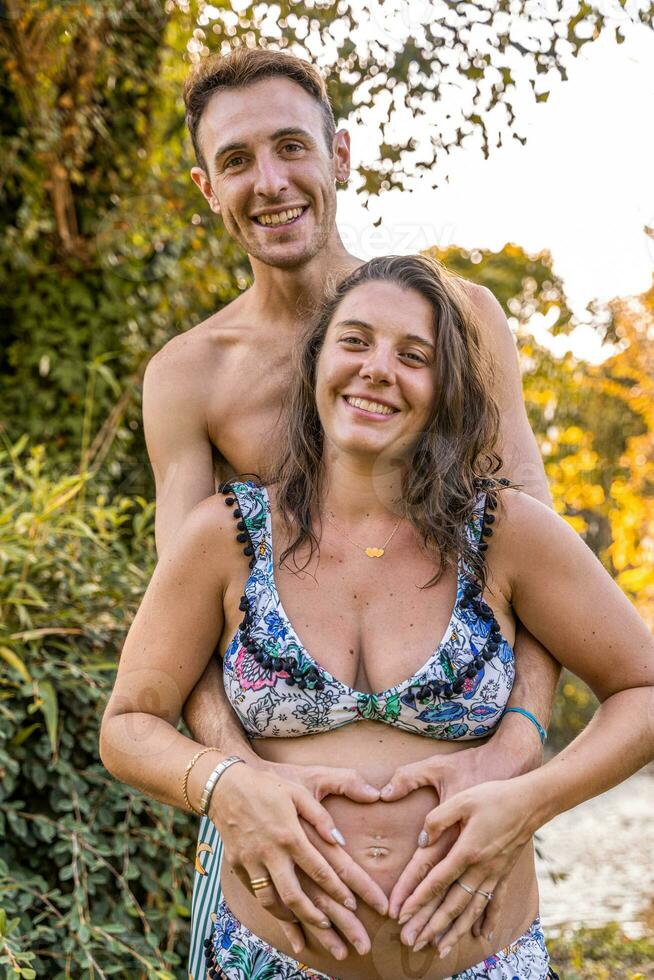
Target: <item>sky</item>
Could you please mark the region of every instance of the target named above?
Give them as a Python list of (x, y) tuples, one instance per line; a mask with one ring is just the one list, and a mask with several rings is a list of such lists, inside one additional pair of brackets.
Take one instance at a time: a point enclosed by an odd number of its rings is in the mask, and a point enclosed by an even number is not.
[[(371, 200), (367, 211), (353, 186), (339, 192), (338, 223), (347, 246), (363, 258), (390, 252), (409, 254), (434, 244), (499, 250), (510, 241), (533, 253), (547, 248), (552, 254), (554, 271), (560, 276), (573, 311), (581, 323), (570, 338), (552, 338), (541, 318), (529, 324), (538, 339), (560, 355), (567, 349), (596, 363), (611, 352), (601, 348), (593, 328), (583, 325), (586, 304), (595, 297), (601, 301), (645, 291), (654, 275), (654, 241), (645, 234), (644, 227), (654, 225), (654, 31), (637, 25), (625, 28), (626, 40), (619, 46), (610, 30), (586, 46), (570, 66), (567, 82), (555, 82), (546, 104), (527, 100), (520, 112), (520, 133), (528, 138), (525, 146), (510, 138), (486, 160), (477, 145), (458, 148), (445, 159), (442, 185), (432, 190), (427, 179), (413, 178), (410, 191), (388, 191)], [(354, 164), (365, 159), (366, 142), (363, 127), (352, 128)], [(418, 118), (416, 128), (427, 123)], [(381, 217), (377, 230), (372, 223)]]

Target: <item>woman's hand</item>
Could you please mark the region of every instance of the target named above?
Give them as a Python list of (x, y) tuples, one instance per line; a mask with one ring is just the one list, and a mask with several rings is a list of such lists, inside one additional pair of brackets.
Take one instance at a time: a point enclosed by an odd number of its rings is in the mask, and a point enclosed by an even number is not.
[[(429, 786), (436, 790), (440, 805), (463, 791), (491, 780), (505, 780), (522, 774), (542, 765), (542, 746), (536, 732), (517, 715), (507, 715), (494, 735), (483, 743), (456, 753), (435, 756), (398, 768), (389, 782), (381, 791), (382, 801), (396, 801), (421, 786)], [(427, 849), (419, 847), (395, 885), (390, 896), (389, 916), (399, 918), (400, 908), (437, 863), (441, 861), (456, 839), (458, 830), (452, 827)], [(500, 917), (503, 889), (499, 885), (495, 890), (493, 900), (486, 904), (472, 929), (474, 936), (491, 933)], [(419, 922), (409, 922), (402, 931), (402, 941), (411, 946), (419, 930)]]
[[(437, 863), (399, 908), (398, 921), (404, 925), (401, 939), (418, 949), (433, 941), (442, 957), (470, 930), (484, 912), (489, 900), (487, 896), (502, 890), (506, 879), (537, 827), (534, 815), (538, 806), (522, 776), (511, 780), (491, 782), (463, 791), (430, 812), (426, 818), (419, 849), (393, 890), (391, 905), (406, 888), (403, 879), (420, 853), (424, 864)], [(444, 857), (439, 846), (443, 835), (455, 829), (460, 830), (456, 839)], [(492, 925), (485, 938), (492, 940)]]
[[(382, 914), (386, 915), (388, 903), (383, 891), (343, 850), (344, 841), (328, 812), (316, 799), (332, 793), (341, 793), (360, 802), (374, 802), (380, 794), (351, 770), (310, 767), (285, 766), (263, 763), (261, 767), (235, 766), (225, 772), (212, 795), (208, 814), (221, 834), (228, 859), (244, 885), (249, 888), (251, 879), (269, 877), (272, 885), (255, 891), (257, 899), (266, 910), (278, 918), (296, 954), (305, 946), (302, 929), (292, 921), (294, 917), (303, 925), (324, 933), (323, 945), (333, 953), (341, 942), (331, 928), (332, 923), (319, 905), (327, 906), (330, 901), (353, 912), (356, 908), (354, 892)], [(320, 902), (312, 901), (297, 879), (301, 870), (313, 884), (312, 893)], [(306, 824), (315, 830), (314, 843), (310, 843), (305, 828)], [(289, 781), (292, 774), (298, 782)]]
[(259, 761), (258, 768), (308, 789), (319, 803), (327, 795), (340, 795), (361, 803), (372, 803), (380, 800), (380, 791), (365, 780), (356, 769), (318, 765), (297, 765)]

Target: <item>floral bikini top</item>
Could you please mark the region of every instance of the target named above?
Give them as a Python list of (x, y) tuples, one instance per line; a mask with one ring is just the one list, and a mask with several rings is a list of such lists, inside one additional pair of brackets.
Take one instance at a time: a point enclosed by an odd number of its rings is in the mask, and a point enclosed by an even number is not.
[[(252, 738), (300, 736), (324, 732), (364, 719), (382, 722), (413, 733), (439, 739), (472, 739), (489, 734), (499, 722), (511, 692), (515, 672), (514, 655), (482, 593), (473, 571), (459, 559), (456, 602), (443, 638), (425, 664), (403, 682), (378, 693), (356, 691), (330, 674), (303, 646), (285, 612), (275, 585), (270, 504), (266, 488), (250, 482), (233, 482), (219, 487), (236, 520), (237, 539), (250, 559), (250, 573), (239, 605), (245, 616), (223, 657), (223, 681), (226, 694), (246, 733)], [(472, 546), (483, 553), (489, 545), (482, 539), (492, 534), (496, 501), (494, 493), (480, 490), (467, 530)]]

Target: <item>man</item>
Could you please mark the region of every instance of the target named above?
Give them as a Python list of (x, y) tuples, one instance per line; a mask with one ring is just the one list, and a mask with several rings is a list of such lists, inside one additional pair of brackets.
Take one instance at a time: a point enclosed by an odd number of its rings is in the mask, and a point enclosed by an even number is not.
[[(221, 216), (226, 229), (248, 254), (254, 274), (254, 284), (234, 301), (186, 333), (172, 339), (150, 362), (144, 383), (144, 425), (157, 491), (156, 541), (160, 555), (194, 505), (215, 491), (215, 462), (223, 473), (264, 473), (275, 447), (277, 422), (289, 377), (294, 342), (329, 285), (362, 263), (346, 251), (336, 227), (336, 183), (349, 179), (351, 139), (345, 130), (336, 131), (323, 80), (313, 66), (276, 51), (237, 49), (224, 59), (207, 59), (190, 76), (185, 87), (187, 119), (198, 162), (190, 173), (214, 213)], [(333, 951), (344, 944), (334, 929), (319, 929), (309, 920), (325, 897), (319, 883), (296, 869), (309, 866), (317, 843), (314, 835), (290, 849), (286, 829), (297, 808), (298, 784), (319, 798), (337, 792), (365, 802), (369, 788), (353, 770), (320, 767), (310, 772), (265, 763), (254, 754), (224, 695), (218, 661), (214, 659), (185, 707), (185, 719), (196, 740), (247, 761), (227, 770), (214, 791), (220, 798), (221, 833), (230, 854), (255, 839), (271, 870), (272, 884), (255, 892), (264, 906), (281, 919), (296, 952), (300, 952), (304, 929)], [(503, 418), (502, 450), (510, 476), (539, 498), (549, 501), (541, 460), (524, 410), (515, 348), (502, 309), (487, 289), (469, 284), (468, 291), (498, 365), (497, 383)], [(506, 778), (539, 764), (542, 755), (538, 734), (525, 718), (515, 713), (505, 718), (489, 744), (456, 754), (456, 768), (443, 757), (440, 799), (488, 778)], [(205, 817), (199, 830), (189, 976), (195, 980), (204, 974), (203, 941), (211, 933), (211, 916), (218, 902), (222, 843), (216, 828)], [(529, 636), (518, 641), (519, 672), (511, 702), (548, 721), (558, 670), (549, 657)], [(342, 848), (338, 864), (329, 858), (344, 881), (359, 875), (359, 894), (365, 899), (367, 886)], [(367, 937), (353, 910), (339, 932), (353, 944)], [(398, 771), (393, 783), (411, 791), (411, 774)]]

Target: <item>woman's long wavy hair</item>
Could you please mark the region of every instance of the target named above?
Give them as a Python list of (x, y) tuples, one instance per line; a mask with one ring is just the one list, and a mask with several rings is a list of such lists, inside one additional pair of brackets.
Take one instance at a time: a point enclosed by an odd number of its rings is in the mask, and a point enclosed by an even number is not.
[[(477, 321), (460, 279), (447, 271), (440, 263), (423, 256), (391, 256), (375, 258), (354, 270), (330, 292), (301, 343), (286, 410), (286, 450), (272, 478), (276, 485), (277, 501), (291, 542), (280, 558), (281, 563), (293, 555), (295, 567), (305, 569), (319, 543), (314, 524), (322, 504), (324, 434), (317, 408), (315, 393), (317, 366), (328, 328), (342, 299), (357, 286), (374, 281), (389, 282), (422, 295), (432, 306), (435, 349), (432, 368), (436, 394), (428, 423), (404, 457), (401, 497), (397, 502), (398, 511), (411, 521), (428, 553), (434, 556), (436, 571), (428, 586), (437, 582), (446, 568), (455, 566), (460, 554), (483, 580), (484, 563), (469, 545), (466, 529), (483, 478), (491, 488), (499, 485), (493, 476), (503, 464), (496, 450), (499, 432), (499, 411), (493, 392), (493, 367), (489, 355), (481, 350)], [(302, 566), (297, 564), (297, 550), (308, 540), (311, 551)]]

